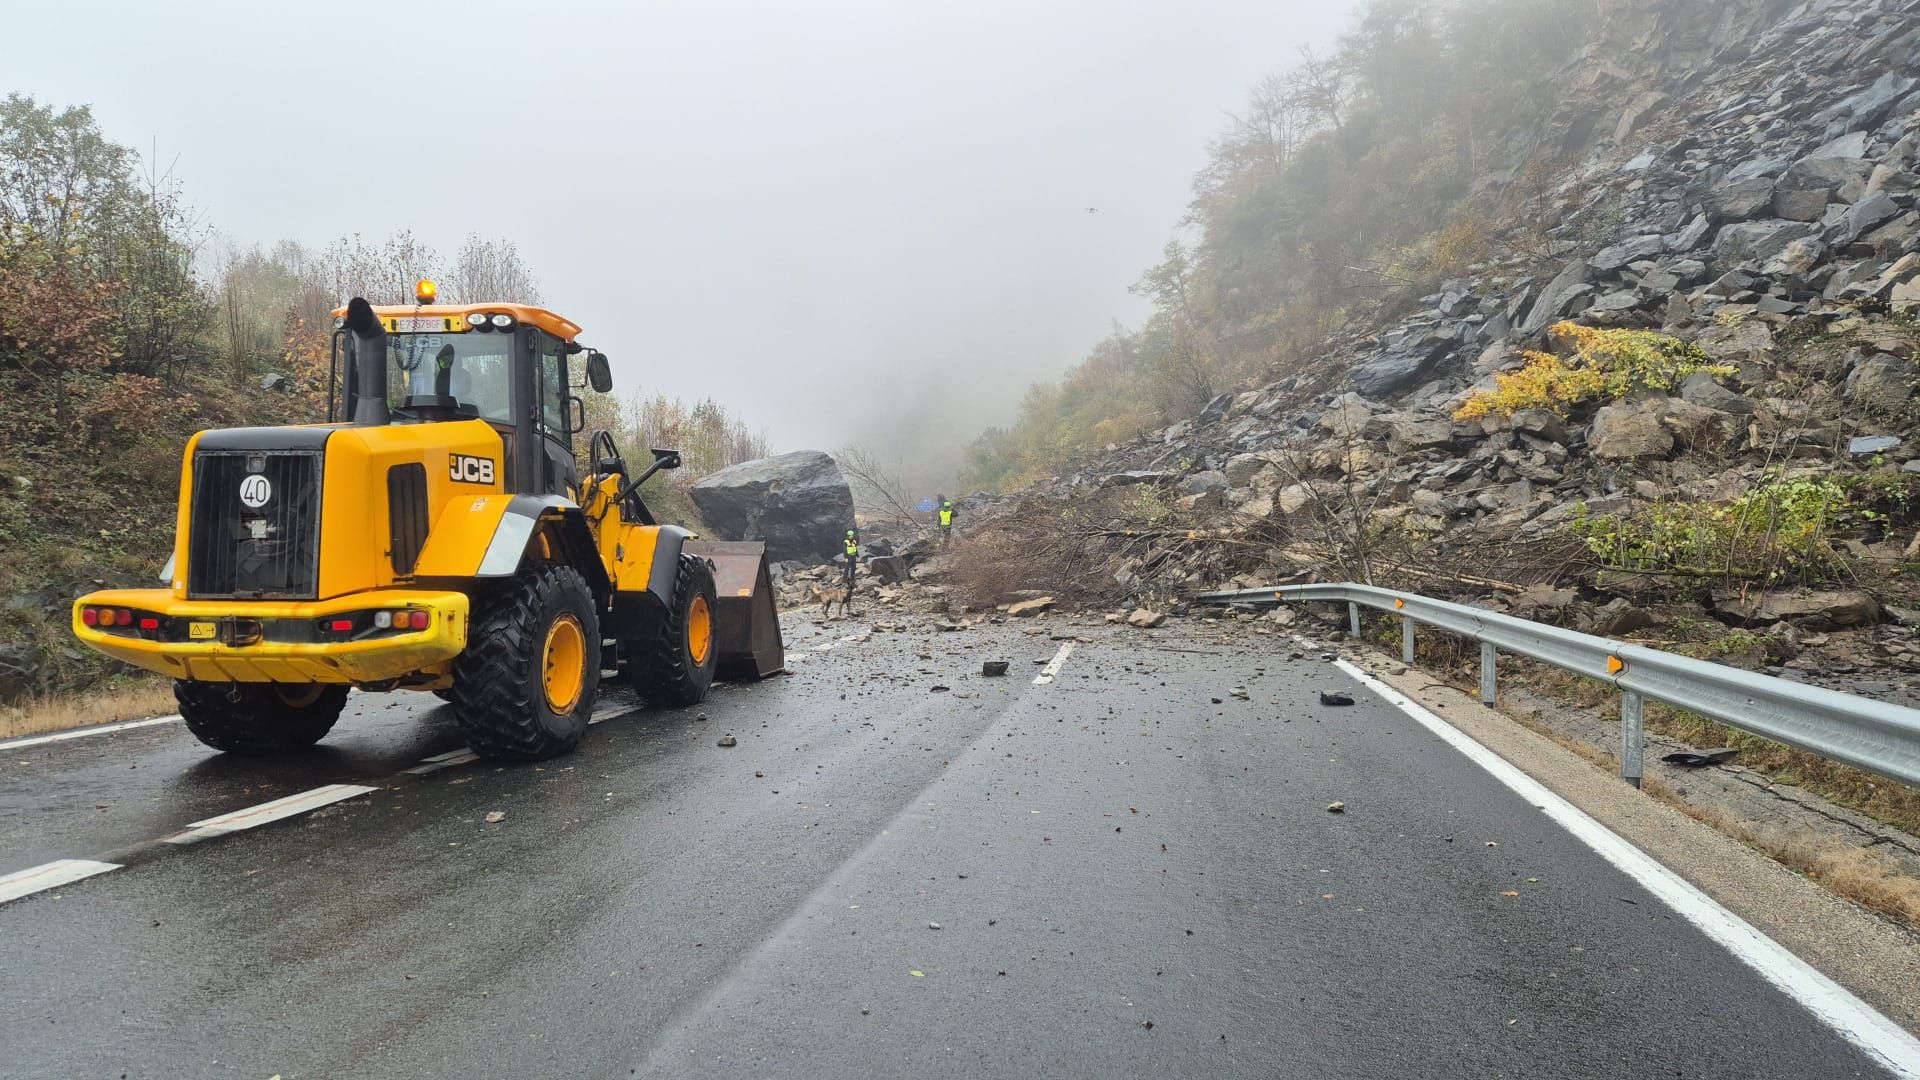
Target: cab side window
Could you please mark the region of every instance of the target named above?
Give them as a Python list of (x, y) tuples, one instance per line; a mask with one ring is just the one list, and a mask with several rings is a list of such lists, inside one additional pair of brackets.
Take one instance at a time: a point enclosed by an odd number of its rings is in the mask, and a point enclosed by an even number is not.
[(539, 344), (537, 357), (539, 368), (539, 406), (542, 425), (550, 437), (565, 440), (567, 436), (567, 386), (564, 356), (553, 342), (546, 341)]

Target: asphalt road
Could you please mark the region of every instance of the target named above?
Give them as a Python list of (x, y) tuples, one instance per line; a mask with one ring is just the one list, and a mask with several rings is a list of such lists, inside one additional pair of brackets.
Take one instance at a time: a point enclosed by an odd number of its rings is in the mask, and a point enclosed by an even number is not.
[[(176, 723), (0, 752), (0, 875), (69, 857), (124, 867), (0, 905), (0, 1077), (1027, 1077), (1839, 1077), (1884, 1075), (1863, 1054), (1467, 758), (1319, 657), (1225, 631), (1148, 634), (1054, 618), (1035, 636), (1024, 625), (847, 636), (862, 622), (793, 625), (794, 675), (718, 691), (700, 710), (626, 711), (613, 693), (580, 753), (534, 767), (463, 763), (406, 773), (461, 744), (435, 698), (358, 696), (332, 738), (311, 754), (271, 763), (229, 760), (199, 747)], [(198, 821), (332, 783), (374, 790), (270, 824), (184, 846), (160, 841)], [(1031, 680), (1069, 632), (1082, 637), (1049, 684)], [(981, 678), (985, 659), (1012, 660), (1010, 678)], [(1320, 689), (1349, 691), (1355, 707), (1321, 706)]]

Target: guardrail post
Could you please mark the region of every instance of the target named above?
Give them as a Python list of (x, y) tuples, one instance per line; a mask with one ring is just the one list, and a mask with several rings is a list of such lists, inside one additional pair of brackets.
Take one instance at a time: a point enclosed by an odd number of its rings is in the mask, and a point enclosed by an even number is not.
[(1480, 690), (1482, 703), (1491, 707), (1496, 703), (1497, 687), (1497, 651), (1492, 643), (1482, 641), (1481, 646)]
[(1624, 691), (1621, 702), (1621, 771), (1623, 779), (1636, 788), (1642, 787), (1644, 762), (1643, 698), (1640, 693), (1633, 691)]
[(1351, 636), (1357, 640), (1361, 635), (1361, 621), (1359, 605), (1354, 602), (1349, 602), (1349, 619)]
[(1403, 662), (1410, 666), (1414, 663), (1415, 653), (1414, 622), (1410, 617), (1402, 616), (1401, 638)]

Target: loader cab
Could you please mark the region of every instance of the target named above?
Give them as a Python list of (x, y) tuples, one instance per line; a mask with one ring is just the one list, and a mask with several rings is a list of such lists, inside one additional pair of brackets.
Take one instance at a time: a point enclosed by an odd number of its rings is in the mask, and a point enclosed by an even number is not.
[[(611, 389), (603, 357), (577, 345), (578, 326), (546, 310), (522, 305), (484, 304), (455, 307), (425, 305), (374, 309), (384, 329), (383, 357), (386, 423), (407, 424), (481, 419), (498, 432), (503, 444), (501, 481), (508, 492), (578, 497), (580, 477), (573, 449), (575, 377), (587, 373), (595, 390)], [(360, 341), (343, 328), (334, 334), (328, 422), (346, 422), (363, 415)]]

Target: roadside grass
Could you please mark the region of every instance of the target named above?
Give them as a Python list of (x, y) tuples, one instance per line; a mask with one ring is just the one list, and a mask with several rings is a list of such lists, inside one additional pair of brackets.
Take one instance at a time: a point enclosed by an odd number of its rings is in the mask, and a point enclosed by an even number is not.
[[(1692, 802), (1656, 775), (1644, 776), (1642, 790), (1684, 814), (1738, 841), (1820, 884), (1830, 892), (1900, 921), (1910, 929), (1920, 930), (1920, 880), (1906, 875), (1882, 855), (1806, 829), (1788, 829), (1756, 823), (1721, 809)], [(1540, 734), (1604, 771), (1616, 775), (1620, 764), (1615, 754), (1566, 734), (1537, 719), (1506, 713), (1520, 725)]]
[[(1920, 882), (1880, 854), (1806, 828), (1792, 829), (1750, 821), (1723, 809), (1690, 801), (1654, 774), (1643, 778), (1643, 791), (1818, 883), (1833, 893), (1920, 930)], [(1643, 714), (1646, 729), (1697, 747), (1737, 746), (1739, 763), (1780, 783), (1800, 787), (1903, 831), (1913, 832), (1920, 821), (1920, 790), (1651, 701)], [(1617, 710), (1619, 692), (1598, 682), (1505, 654), (1500, 659), (1502, 685), (1523, 685), (1563, 706), (1590, 711)], [(1443, 633), (1416, 634), (1416, 665), (1462, 693), (1478, 693), (1478, 647)], [(1509, 718), (1616, 776), (1620, 762), (1613, 752), (1564, 733), (1537, 719), (1506, 712)], [(1397, 626), (1369, 626), (1368, 639), (1379, 648), (1399, 651)]]
[(1754, 823), (1725, 811), (1692, 803), (1668, 788), (1658, 777), (1647, 777), (1645, 788), (1683, 813), (1737, 839), (1823, 885), (1827, 890), (1903, 922), (1910, 928), (1920, 929), (1920, 880), (1902, 874), (1889, 860), (1874, 852), (1829, 838), (1809, 829), (1788, 829)]
[[(1646, 730), (1698, 748), (1731, 747), (1738, 749), (1738, 763), (1778, 783), (1798, 787), (1892, 827), (1920, 836), (1920, 790), (1794, 747), (1752, 735), (1689, 712), (1655, 702), (1647, 702), (1643, 716)], [(1617, 709), (1618, 692), (1593, 681), (1539, 665), (1502, 657), (1504, 682), (1509, 669), (1531, 689), (1562, 705), (1594, 710)]]
[(0, 707), (0, 739), (49, 733), (87, 726), (170, 714), (178, 711), (170, 681), (154, 676), (122, 676), (112, 685), (89, 690), (47, 695)]

